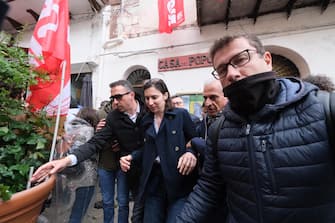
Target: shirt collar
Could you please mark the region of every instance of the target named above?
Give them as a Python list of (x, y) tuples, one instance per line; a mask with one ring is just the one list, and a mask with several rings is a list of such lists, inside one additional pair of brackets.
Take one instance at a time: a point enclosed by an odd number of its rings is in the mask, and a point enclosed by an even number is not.
[(135, 124), (138, 115), (140, 112), (140, 108), (139, 103), (136, 99), (136, 102), (137, 106), (136, 104), (136, 110), (135, 114), (132, 115), (126, 112), (124, 112)]

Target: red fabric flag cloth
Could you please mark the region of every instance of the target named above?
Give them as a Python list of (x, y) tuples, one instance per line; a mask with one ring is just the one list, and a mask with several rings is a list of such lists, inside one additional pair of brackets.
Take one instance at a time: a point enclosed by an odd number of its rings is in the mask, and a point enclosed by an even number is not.
[(158, 0), (159, 18), (159, 32), (162, 33), (166, 32), (167, 33), (171, 33), (174, 27), (176, 27), (181, 24), (185, 20), (184, 11), (184, 5), (183, 0)]
[[(69, 32), (69, 19), (68, 0), (46, 0), (44, 4), (38, 21), (35, 27), (29, 48), (30, 62), (35, 68), (37, 70), (45, 72), (49, 75), (49, 80), (38, 79), (38, 84), (31, 86), (27, 101), (34, 111), (45, 110), (49, 116), (56, 116), (59, 102), (61, 105), (61, 115), (67, 115), (70, 105), (70, 55)], [(62, 66), (66, 65), (64, 80), (64, 87), (61, 94)], [(60, 96), (62, 100), (58, 100)]]

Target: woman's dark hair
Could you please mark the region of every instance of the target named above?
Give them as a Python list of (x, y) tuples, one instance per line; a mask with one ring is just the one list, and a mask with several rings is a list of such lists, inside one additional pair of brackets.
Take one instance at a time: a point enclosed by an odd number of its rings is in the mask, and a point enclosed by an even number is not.
[(96, 110), (92, 108), (86, 107), (80, 109), (76, 116), (86, 121), (94, 127), (94, 130), (99, 122), (99, 118)]
[(163, 80), (158, 78), (154, 78), (149, 80), (143, 86), (144, 91), (149, 88), (152, 87), (153, 87), (159, 91), (163, 94), (167, 93), (168, 94), (168, 98), (167, 98), (165, 106), (165, 110), (171, 110), (172, 108), (170, 97), (170, 94), (168, 90), (167, 86)]

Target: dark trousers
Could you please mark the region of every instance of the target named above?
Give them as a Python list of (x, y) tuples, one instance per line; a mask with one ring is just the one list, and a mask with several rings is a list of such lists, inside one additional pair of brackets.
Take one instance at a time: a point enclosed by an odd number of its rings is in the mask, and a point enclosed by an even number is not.
[[(136, 199), (134, 201), (132, 217), (131, 218), (131, 222), (134, 223), (143, 223), (144, 207), (144, 206), (143, 202), (141, 202)], [(136, 197), (135, 194), (134, 197)]]
[(169, 202), (167, 195), (166, 186), (164, 182), (164, 178), (159, 164), (154, 164), (148, 183), (146, 187), (146, 191), (144, 197), (144, 223), (176, 223), (176, 217), (180, 212), (182, 210), (187, 198), (188, 197), (183, 197)]
[(140, 169), (137, 165), (133, 165), (128, 173), (127, 173), (129, 185), (132, 195), (134, 198), (133, 212), (131, 218), (131, 222), (134, 223), (143, 223), (144, 207), (144, 206), (143, 202), (139, 201), (139, 199), (137, 199), (138, 195), (139, 183), (140, 173)]

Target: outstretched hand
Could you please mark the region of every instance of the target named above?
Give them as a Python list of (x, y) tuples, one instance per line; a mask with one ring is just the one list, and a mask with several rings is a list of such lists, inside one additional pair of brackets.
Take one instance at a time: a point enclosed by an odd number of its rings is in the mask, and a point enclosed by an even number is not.
[(185, 152), (179, 159), (177, 169), (179, 169), (180, 174), (185, 175), (186, 175), (190, 174), (195, 167), (197, 162), (197, 158), (196, 157), (193, 153), (189, 152)]
[(38, 183), (42, 181), (47, 177), (58, 172), (59, 172), (71, 164), (71, 162), (70, 158), (66, 157), (65, 158), (58, 160), (54, 160), (44, 164), (37, 169), (30, 180), (32, 182), (38, 182)]

